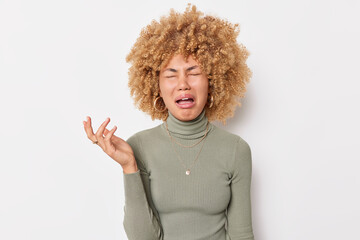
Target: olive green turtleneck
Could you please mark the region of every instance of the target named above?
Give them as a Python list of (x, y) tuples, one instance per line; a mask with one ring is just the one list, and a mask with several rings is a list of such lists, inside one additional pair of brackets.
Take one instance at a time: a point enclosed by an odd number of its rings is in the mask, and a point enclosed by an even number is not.
[[(132, 147), (139, 170), (135, 173), (123, 174), (125, 194), (124, 219), (123, 224), (129, 240), (254, 240), (252, 225), (250, 191), (252, 166), (251, 151), (247, 142), (237, 135), (228, 132), (210, 123), (208, 127), (207, 136), (199, 143), (192, 147), (184, 147), (178, 144), (190, 146), (200, 141), (206, 132), (208, 120), (204, 109), (199, 116), (190, 121), (181, 121), (170, 113), (166, 121), (169, 132), (176, 143), (172, 142), (167, 132), (165, 122), (153, 128), (143, 130), (131, 136), (127, 141)], [(190, 175), (185, 174), (186, 169), (190, 169)]]

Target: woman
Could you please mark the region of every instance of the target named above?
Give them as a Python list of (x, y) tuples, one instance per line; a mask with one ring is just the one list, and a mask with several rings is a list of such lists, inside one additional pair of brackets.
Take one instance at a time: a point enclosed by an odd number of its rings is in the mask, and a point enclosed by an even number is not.
[(155, 119), (162, 119), (163, 123), (153, 128), (147, 129), (134, 134), (126, 141), (114, 135), (116, 127), (109, 131), (106, 127), (110, 120), (109, 118), (101, 125), (94, 135), (90, 117), (84, 124), (88, 138), (101, 147), (105, 152), (122, 166), (125, 191), (124, 228), (129, 240), (161, 239), (170, 240), (180, 239), (253, 240), (250, 193), (252, 164), (250, 147), (241, 137), (217, 127), (208, 121), (219, 120), (225, 124), (226, 118), (232, 117), (237, 105), (241, 105), (236, 98), (244, 96), (251, 73), (245, 62), (248, 56), (246, 48), (235, 41), (239, 32), (238, 25), (210, 16), (205, 16), (190, 4), (182, 15), (171, 9), (169, 16), (163, 16), (159, 22), (154, 21), (142, 31), (126, 60), (132, 64), (129, 71), (129, 87), (138, 107)]

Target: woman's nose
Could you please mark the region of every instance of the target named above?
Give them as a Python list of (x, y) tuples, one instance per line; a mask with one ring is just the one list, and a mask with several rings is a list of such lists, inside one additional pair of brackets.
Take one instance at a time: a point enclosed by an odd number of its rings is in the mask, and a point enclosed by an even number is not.
[(190, 89), (190, 86), (188, 82), (188, 78), (186, 74), (181, 74), (178, 81), (178, 90), (181, 90)]

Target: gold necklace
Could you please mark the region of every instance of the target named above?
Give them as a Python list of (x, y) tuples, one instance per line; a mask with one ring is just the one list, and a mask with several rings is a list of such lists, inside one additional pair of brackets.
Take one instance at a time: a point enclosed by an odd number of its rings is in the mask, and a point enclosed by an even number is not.
[[(187, 168), (183, 161), (182, 160), (179, 155), (176, 151), (173, 143), (174, 141), (168, 130), (168, 128), (166, 128), (167, 132), (170, 137), (172, 144), (172, 146), (177, 156), (181, 163), (185, 168), (186, 169), (185, 173), (186, 175), (190, 175), (190, 168)], [(197, 155), (192, 165), (190, 166), (192, 167), (194, 165), (200, 154), (200, 152), (201, 152), (205, 142), (204, 140), (200, 150)], [(205, 138), (208, 132), (207, 130), (204, 136), (201, 140), (200, 142)], [(205, 129), (208, 130), (208, 129), (209, 128)], [(199, 143), (198, 141), (197, 145)], [(208, 123), (209, 125), (209, 122)]]
[(206, 136), (208, 131), (209, 125), (209, 120), (207, 123), (206, 131), (203, 137), (196, 143), (192, 145), (188, 146), (182, 145), (184, 144), (179, 143), (175, 140), (172, 137), (169, 132), (167, 123), (165, 120), (166, 129), (168, 134), (172, 141), (173, 141), (179, 145), (186, 148), (190, 148), (195, 146), (201, 142)]

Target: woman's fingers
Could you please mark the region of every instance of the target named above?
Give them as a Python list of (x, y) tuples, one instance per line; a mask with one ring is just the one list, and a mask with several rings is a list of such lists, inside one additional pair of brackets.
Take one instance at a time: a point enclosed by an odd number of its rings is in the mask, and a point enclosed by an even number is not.
[(91, 119), (88, 115), (87, 117), (87, 121), (83, 121), (84, 125), (85, 131), (89, 139), (94, 142), (95, 141), (97, 140), (95, 135), (94, 135), (92, 126), (91, 125)]
[(106, 136), (110, 131), (106, 128), (104, 130), (104, 135)]
[(104, 140), (109, 142), (114, 133), (117, 129), (117, 128), (115, 125), (110, 131), (106, 129), (104, 130), (106, 131)]
[[(110, 138), (111, 142), (115, 145), (117, 145), (121, 144), (124, 140), (118, 137), (113, 133)], [(105, 127), (104, 134), (106, 137), (107, 135), (107, 133), (108, 135), (110, 131), (106, 128)], [(117, 128), (118, 127), (116, 127), (115, 132)]]
[(101, 125), (98, 129), (96, 133), (95, 134), (96, 138), (98, 141), (101, 147), (105, 150), (103, 146), (104, 146), (104, 130), (106, 126), (107, 126), (110, 121), (110, 120), (109, 116)]
[(91, 119), (88, 115), (87, 117), (87, 121), (83, 121), (85, 130), (88, 137), (92, 142), (98, 141), (98, 144), (104, 151), (113, 150), (115, 149), (113, 142), (116, 144), (118, 141), (116, 136), (114, 136), (114, 132), (115, 132), (117, 128), (115, 125), (114, 128), (109, 131), (106, 127), (110, 121), (110, 118), (107, 118), (101, 125), (95, 134), (94, 135), (93, 129), (91, 125)]
[(112, 151), (114, 151), (115, 149), (111, 140), (111, 138), (116, 130), (117, 128), (115, 125), (106, 135), (104, 139), (104, 142), (108, 151), (111, 151), (107, 153), (111, 156), (112, 155)]
[(109, 131), (106, 127), (110, 121), (109, 117), (102, 123), (94, 135), (93, 129), (91, 125), (91, 118), (87, 115), (87, 121), (83, 121), (85, 131), (89, 139), (93, 142), (97, 141), (97, 145), (102, 148), (103, 151), (117, 162), (121, 164), (127, 163), (133, 160), (133, 152), (130, 145), (125, 142), (122, 138), (118, 137), (114, 134), (117, 129), (117, 126), (115, 126)]

